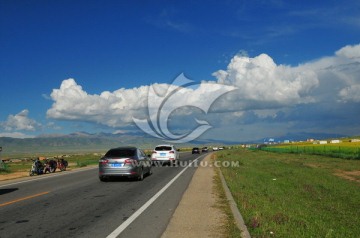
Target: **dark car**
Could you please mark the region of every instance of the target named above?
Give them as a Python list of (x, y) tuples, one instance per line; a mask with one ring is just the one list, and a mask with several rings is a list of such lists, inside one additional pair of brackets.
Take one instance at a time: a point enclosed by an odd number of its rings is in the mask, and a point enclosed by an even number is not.
[(202, 152), (208, 152), (208, 147), (203, 147), (202, 150)]
[(112, 177), (124, 177), (135, 178), (140, 181), (144, 179), (144, 175), (152, 175), (152, 167), (150, 158), (141, 150), (135, 147), (120, 147), (111, 149), (99, 160), (99, 179), (102, 181), (106, 181)]
[(192, 154), (200, 154), (200, 149), (198, 147), (194, 147), (192, 150)]

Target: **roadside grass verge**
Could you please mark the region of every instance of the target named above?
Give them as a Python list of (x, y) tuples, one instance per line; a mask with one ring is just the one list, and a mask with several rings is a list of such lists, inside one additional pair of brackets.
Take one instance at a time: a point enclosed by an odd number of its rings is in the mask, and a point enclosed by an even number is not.
[[(213, 180), (214, 182), (214, 188), (215, 192), (218, 196), (217, 197), (217, 203), (215, 207), (223, 211), (225, 215), (225, 219), (223, 220), (221, 228), (222, 228), (221, 233), (224, 235), (221, 237), (236, 238), (241, 238), (241, 232), (236, 225), (231, 209), (224, 190), (222, 186), (222, 184), (220, 176), (220, 171), (218, 168), (214, 168), (215, 170), (215, 175)], [(214, 156), (212, 156), (211, 160), (213, 163), (214, 157)]]
[[(216, 159), (222, 161), (239, 161), (239, 167), (222, 167), (221, 170), (223, 174), (252, 237), (358, 237), (360, 230), (359, 214), (360, 208), (360, 182), (359, 178), (360, 160), (347, 160), (310, 155), (296, 154), (282, 154), (266, 152), (257, 150), (253, 151), (247, 150), (218, 151)], [(350, 173), (356, 174), (350, 179), (341, 175)]]

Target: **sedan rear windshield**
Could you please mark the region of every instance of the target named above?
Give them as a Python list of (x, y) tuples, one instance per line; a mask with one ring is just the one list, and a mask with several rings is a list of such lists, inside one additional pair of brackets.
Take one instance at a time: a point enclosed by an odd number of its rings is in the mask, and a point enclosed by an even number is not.
[(127, 158), (132, 157), (136, 155), (136, 150), (128, 149), (111, 149), (113, 150), (109, 150), (105, 155), (105, 157), (110, 157), (123, 158)]
[(154, 149), (157, 151), (168, 151), (172, 150), (172, 147), (168, 146), (159, 146)]

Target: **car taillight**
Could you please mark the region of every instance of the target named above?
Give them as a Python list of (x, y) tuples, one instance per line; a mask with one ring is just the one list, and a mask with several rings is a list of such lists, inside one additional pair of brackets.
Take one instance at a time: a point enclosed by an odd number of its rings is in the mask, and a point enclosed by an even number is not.
[(129, 164), (133, 163), (134, 160), (130, 159), (126, 159), (124, 162), (124, 164)]
[(153, 151), (152, 154), (156, 154), (157, 152), (158, 151)]
[(137, 165), (138, 163), (138, 161), (133, 159), (127, 159), (124, 161), (124, 165), (125, 164)]
[(173, 151), (168, 152), (171, 154), (172, 154), (176, 153)]
[(101, 164), (107, 164), (108, 162), (108, 160), (106, 159), (102, 159), (98, 162)]

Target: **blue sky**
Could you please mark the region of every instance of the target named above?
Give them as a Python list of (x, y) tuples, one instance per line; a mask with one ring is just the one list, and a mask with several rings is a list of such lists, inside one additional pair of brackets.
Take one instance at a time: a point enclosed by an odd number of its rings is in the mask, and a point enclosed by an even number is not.
[[(0, 0), (0, 136), (31, 137), (43, 134), (64, 134), (76, 131), (99, 132), (120, 132), (137, 130), (132, 118), (148, 118), (146, 101), (151, 85), (169, 86), (181, 73), (198, 84), (208, 82), (237, 87), (234, 91), (222, 96), (207, 113), (193, 107), (182, 108), (173, 113), (169, 121), (169, 128), (179, 133), (189, 131), (196, 127), (195, 118), (207, 121), (212, 127), (201, 137), (237, 141), (269, 137), (276, 137), (292, 133), (333, 133), (351, 135), (360, 135), (360, 94), (360, 2), (355, 0), (335, 1), (161, 1), (40, 1)], [(189, 103), (200, 100), (212, 91), (200, 86), (187, 95)]]

